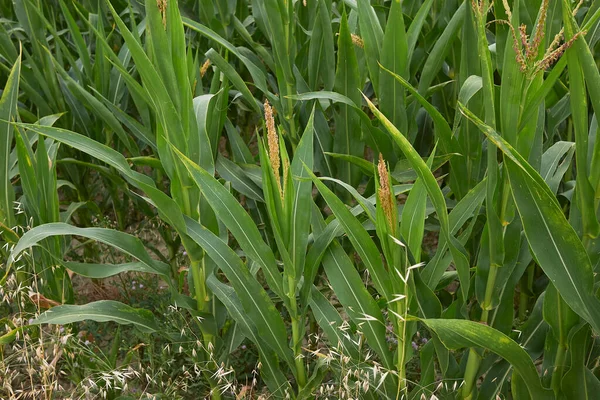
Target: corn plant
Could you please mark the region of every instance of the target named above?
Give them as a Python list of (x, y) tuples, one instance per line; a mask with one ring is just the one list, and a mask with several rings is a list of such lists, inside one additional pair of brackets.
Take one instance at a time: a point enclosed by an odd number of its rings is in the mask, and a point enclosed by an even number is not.
[[(0, 102), (0, 218), (4, 257), (2, 286), (13, 273), (25, 282), (23, 271), (47, 284), (41, 293), (55, 302), (28, 327), (11, 323), (0, 343), (17, 342), (21, 332), (46, 324), (78, 324), (84, 320), (130, 324), (148, 337), (181, 338), (150, 311), (107, 299), (80, 305), (66, 270), (97, 280), (138, 271), (154, 275), (167, 284), (171, 304), (187, 311), (201, 335), (207, 392), (214, 399), (252, 397), (247, 388), (233, 394), (221, 379), (235, 349), (249, 342), (258, 353), (263, 394), (277, 398), (478, 398), (592, 398), (599, 385), (597, 335), (600, 330), (596, 275), (600, 260), (600, 146), (597, 135), (600, 106), (600, 75), (595, 56), (600, 8), (598, 1), (543, 0), (385, 1), (379, 0), (153, 1), (52, 1), (0, 2), (4, 18), (0, 24), (0, 78), (6, 83)], [(143, 211), (143, 218), (159, 216), (165, 254), (126, 231), (132, 206)], [(73, 237), (106, 244), (125, 254), (122, 262), (112, 265), (88, 250), (82, 260), (72, 260)], [(91, 214), (114, 214), (117, 229), (94, 227)], [(22, 204), (24, 214), (15, 213), (14, 203)]]

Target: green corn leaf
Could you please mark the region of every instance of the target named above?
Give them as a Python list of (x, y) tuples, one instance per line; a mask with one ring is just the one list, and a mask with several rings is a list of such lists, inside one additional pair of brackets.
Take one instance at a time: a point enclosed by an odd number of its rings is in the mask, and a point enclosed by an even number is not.
[(330, 100), (334, 102), (342, 103), (352, 107), (358, 107), (360, 104), (346, 95), (337, 92), (327, 91), (318, 91), (316, 92), (309, 92), (288, 96), (295, 100), (300, 100), (302, 101), (318, 99), (319, 100)]
[(217, 216), (232, 233), (246, 254), (261, 266), (272, 290), (284, 299), (281, 283), (281, 279), (273, 253), (262, 238), (258, 229), (246, 211), (229, 191), (211, 175), (190, 160), (177, 150), (174, 149), (189, 172), (193, 180), (200, 189)]
[(137, 308), (133, 308), (120, 302), (108, 300), (102, 300), (82, 305), (64, 305), (53, 307), (32, 321), (32, 325), (47, 324), (58, 324), (62, 325), (87, 320), (92, 320), (98, 322), (115, 322), (121, 324), (131, 324), (145, 333), (151, 333), (161, 331), (156, 321), (153, 314), (148, 310)]
[(329, 152), (323, 153), (335, 159), (340, 159), (358, 166), (363, 174), (371, 176), (373, 175), (373, 164), (367, 160), (362, 157), (354, 156), (346, 154), (335, 153)]
[(59, 222), (56, 223), (49, 223), (35, 227), (25, 233), (11, 252), (7, 267), (10, 267), (21, 253), (30, 247), (38, 245), (41, 241), (49, 237), (58, 236), (75, 235), (84, 237), (98, 241), (114, 247), (122, 252), (139, 260), (147, 268), (157, 273), (165, 276), (169, 276), (169, 268), (167, 264), (151, 259), (140, 239), (126, 233), (115, 230), (102, 228), (80, 228)]
[(121, 173), (130, 183), (144, 191), (152, 200), (158, 208), (159, 213), (168, 223), (174, 227), (181, 233), (185, 233), (185, 226), (181, 212), (178, 205), (172, 199), (157, 188), (152, 178), (132, 170), (124, 156), (118, 152), (94, 140), (80, 134), (70, 131), (58, 128), (29, 124), (16, 124), (19, 126), (44, 136), (49, 137), (55, 140), (77, 149), (111, 166)]
[(210, 231), (186, 216), (186, 222), (189, 236), (204, 249), (209, 257), (218, 265), (230, 282), (243, 305), (245, 310), (251, 317), (260, 335), (271, 349), (276, 352), (281, 359), (286, 361), (293, 371), (294, 365), (291, 349), (287, 346), (287, 335), (283, 320), (268, 295), (256, 279), (251, 274), (247, 267), (228, 245)]
[(310, 176), (321, 194), (341, 224), (357, 252), (370, 273), (376, 288), (383, 297), (389, 300), (393, 298), (393, 295), (390, 282), (380, 256), (378, 249), (368, 233), (359, 221), (352, 214), (346, 207), (342, 201), (323, 183), (309, 171)]
[[(343, 13), (340, 28), (338, 42), (338, 53), (336, 77), (334, 86), (337, 93), (348, 97), (353, 105), (360, 105), (358, 65), (346, 16)], [(353, 107), (345, 104), (339, 106), (339, 114), (336, 114), (336, 132), (334, 139), (333, 152), (357, 156), (362, 156), (364, 146), (362, 144), (360, 138), (360, 132), (357, 128), (360, 122)], [(348, 183), (356, 185), (359, 179), (358, 168), (345, 161), (339, 161), (337, 165), (338, 178)]]
[[(379, 79), (379, 69), (377, 64), (380, 60), (380, 53), (384, 36), (379, 20), (369, 0), (357, 0), (358, 10), (358, 14), (360, 30), (364, 43), (366, 59), (370, 78), (375, 89), (380, 88)], [(400, 57), (402, 54), (395, 54), (392, 56)], [(404, 32), (404, 27), (402, 23), (402, 29)]]
[(228, 159), (218, 154), (216, 165), (216, 170), (220, 176), (231, 183), (234, 189), (251, 199), (264, 202), (264, 200), (261, 188), (249, 178), (245, 174), (241, 167)]
[[(575, 154), (576, 160), (575, 164), (577, 173), (575, 190), (577, 206), (581, 215), (583, 229), (582, 233), (585, 241), (597, 238), (600, 234), (600, 223), (596, 215), (597, 203), (595, 203), (595, 191), (590, 182), (590, 171), (588, 167), (588, 112), (586, 86), (579, 56), (573, 51), (576, 49), (570, 49), (566, 55), (569, 72), (569, 89), (572, 118), (575, 135), (576, 150)], [(567, 40), (572, 38), (575, 34), (575, 29), (573, 25), (571, 8), (568, 2), (563, 0), (563, 18), (565, 26), (565, 36)], [(585, 52), (580, 44), (579, 50)]]
[[(404, 19), (402, 9), (402, 2), (399, 0), (393, 0), (391, 4), (388, 20), (383, 37), (381, 52), (381, 65), (390, 71), (400, 76), (407, 76), (407, 67), (409, 64), (407, 35), (405, 31)], [(404, 87), (389, 74), (384, 71), (376, 69), (370, 73), (379, 73), (379, 87), (377, 92), (379, 96), (382, 111), (394, 125), (398, 127), (401, 132), (407, 132), (407, 123)], [(366, 47), (367, 55), (370, 47)]]
[(414, 17), (406, 33), (407, 39), (407, 59), (410, 63), (416, 45), (423, 26), (429, 14), (430, 9), (434, 2), (434, 0), (425, 0)]
[(573, 228), (568, 222), (555, 196), (539, 174), (526, 160), (494, 131), (462, 106), (461, 111), (482, 130), (491, 142), (503, 152), (514, 199), (531, 249), (537, 261), (565, 301), (573, 310), (592, 325), (595, 331), (600, 331), (600, 305), (593, 293), (593, 276), (592, 265), (583, 245)]
[(561, 390), (563, 395), (573, 398), (587, 400), (594, 399), (600, 389), (600, 382), (591, 370), (586, 367), (588, 355), (588, 343), (590, 336), (589, 327), (585, 325), (578, 327), (575, 333), (570, 335), (570, 342), (569, 347), (570, 353), (571, 367), (561, 380)]
[(341, 186), (349, 192), (354, 198), (362, 208), (368, 219), (375, 223), (375, 218), (376, 210), (372, 202), (364, 197), (359, 193), (357, 189), (350, 185), (337, 179), (324, 177), (320, 180), (333, 182)]
[(93, 73), (88, 47), (75, 20), (69, 10), (64, 1), (65, 0), (60, 0), (59, 4), (66, 21), (72, 38), (75, 43), (80, 59), (82, 63), (83, 69), (86, 75), (91, 76)]
[[(380, 65), (383, 73), (387, 73), (408, 90), (430, 115), (434, 122), (436, 135), (439, 140), (444, 153), (461, 153), (462, 151), (457, 140), (453, 135), (449, 124), (439, 111), (431, 104), (414, 88), (404, 78)], [(466, 164), (463, 157), (455, 157), (450, 159), (452, 173), (451, 178), (451, 186), (456, 193), (458, 198), (462, 198), (466, 194), (468, 182), (462, 177), (466, 176)], [(399, 126), (392, 124), (397, 128)]]
[(352, 263), (339, 244), (334, 242), (330, 245), (323, 259), (323, 266), (333, 289), (348, 314), (356, 324), (360, 325), (369, 345), (380, 357), (384, 366), (389, 368), (393, 365), (392, 355), (388, 348), (385, 337), (386, 330), (382, 315), (377, 304), (372, 298), (364, 285), (360, 276)]
[(15, 196), (10, 177), (10, 159), (13, 137), (13, 126), (10, 121), (17, 117), (17, 103), (21, 61), (20, 56), (16, 61), (11, 71), (0, 99), (0, 195), (1, 199), (0, 206), (0, 222), (5, 226), (12, 228), (15, 222), (14, 211), (14, 204)]
[[(119, 274), (123, 272), (139, 272), (156, 274), (158, 272), (153, 268), (149, 268), (144, 262), (131, 262), (119, 264), (100, 264), (71, 262), (65, 262), (64, 266), (68, 269), (82, 276), (95, 279), (102, 279)], [(169, 270), (168, 268), (163, 268), (163, 274), (168, 277)]]
[(553, 399), (551, 392), (542, 386), (536, 369), (529, 355), (515, 342), (509, 337), (490, 327), (476, 322), (464, 320), (426, 319), (422, 321), (425, 325), (436, 333), (445, 346), (449, 349), (457, 349), (465, 347), (483, 347), (499, 355), (508, 361), (519, 375), (525, 380), (531, 398), (540, 399)]
[(290, 211), (290, 239), (287, 247), (291, 257), (291, 261), (295, 271), (295, 280), (298, 281), (301, 277), (304, 270), (304, 265), (308, 240), (308, 236), (310, 229), (310, 214), (312, 211), (312, 185), (305, 167), (312, 171), (314, 164), (314, 109), (313, 109), (291, 163), (290, 169), (293, 179), (293, 195), (292, 208)]
[[(417, 179), (414, 184), (407, 198), (402, 211), (400, 223), (400, 232), (413, 256), (416, 263), (420, 262), (421, 258), (421, 248), (425, 228), (425, 224), (427, 200), (427, 190), (422, 180)], [(429, 157), (427, 165), (430, 169), (435, 158), (434, 153)]]
[(199, 152), (198, 159), (198, 165), (211, 174), (214, 174), (215, 167), (214, 163), (212, 147), (208, 132), (209, 112), (211, 101), (214, 99), (215, 95), (210, 94), (199, 96), (193, 99), (193, 105), (197, 127)]
[(453, 15), (443, 32), (438, 38), (425, 63), (422, 70), (418, 88), (418, 92), (423, 95), (427, 92), (439, 71), (445, 58), (457, 35), (464, 20), (466, 7), (470, 7), (471, 3), (463, 2)]
[(256, 100), (241, 77), (229, 63), (213, 49), (209, 49), (206, 53), (207, 58), (225, 75), (240, 92), (248, 105), (257, 113), (261, 114), (261, 110)]
[(540, 172), (541, 177), (548, 185), (552, 193), (556, 194), (562, 179), (567, 170), (570, 166), (573, 155), (575, 151), (575, 144), (572, 142), (559, 141), (550, 147), (542, 156)]
[(344, 321), (336, 309), (324, 295), (314, 286), (311, 286), (310, 307), (315, 317), (315, 319), (327, 336), (329, 342), (334, 348), (341, 349), (344, 353), (350, 355), (354, 360), (359, 360), (359, 351), (356, 339), (348, 332), (343, 331), (343, 325)]
[(330, 10), (328, 9), (326, 1), (319, 1), (316, 6), (317, 10), (310, 41), (308, 57), (308, 82), (309, 86), (316, 91), (319, 77), (322, 82), (325, 90), (332, 90), (335, 79), (335, 63), (334, 40), (330, 17)]
[(230, 315), (239, 325), (244, 335), (250, 339), (258, 347), (260, 360), (263, 365), (261, 373), (273, 395), (278, 398), (284, 397), (286, 392), (291, 393), (291, 388), (288, 380), (281, 370), (275, 353), (265, 342), (264, 337), (261, 337), (254, 321), (245, 310), (239, 297), (235, 290), (227, 285), (219, 281), (214, 275), (210, 275), (207, 279), (207, 283), (214, 294), (225, 306)]

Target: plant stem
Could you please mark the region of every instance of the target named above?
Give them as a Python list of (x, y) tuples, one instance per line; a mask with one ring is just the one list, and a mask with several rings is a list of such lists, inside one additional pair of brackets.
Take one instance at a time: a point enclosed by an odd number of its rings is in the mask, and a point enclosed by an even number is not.
[(299, 141), (297, 132), (296, 132), (294, 116), (293, 111), (293, 101), (291, 97), (294, 93), (293, 92), (293, 84), (288, 83), (286, 84), (288, 109), (286, 113), (286, 118), (289, 125), (292, 148), (295, 150), (298, 141)]
[(529, 300), (529, 293), (531, 293), (533, 280), (535, 272), (535, 265), (532, 261), (529, 265), (524, 275), (520, 281), (521, 290), (520, 294), (519, 311), (519, 318), (522, 322), (526, 319)]
[(554, 369), (551, 381), (551, 386), (557, 396), (561, 386), (561, 380), (563, 376), (565, 356), (566, 356), (566, 344), (561, 341), (558, 346), (557, 351), (554, 363)]
[(462, 394), (463, 399), (467, 400), (471, 400), (473, 395), (473, 390), (475, 386), (477, 377), (477, 373), (481, 362), (481, 357), (474, 348), (470, 348), (466, 367), (464, 377), (464, 381), (465, 383), (463, 387)]
[(303, 388), (306, 384), (306, 377), (305, 368), (303, 363), (300, 342), (301, 339), (300, 318), (298, 314), (298, 310), (295, 292), (296, 284), (293, 276), (288, 276), (288, 286), (290, 302), (292, 314), (291, 318), (292, 332), (292, 343), (294, 354), (294, 358), (296, 370), (296, 377), (299, 388)]
[[(406, 392), (406, 373), (405, 369), (406, 355), (406, 320), (404, 319), (398, 318), (397, 328), (398, 330), (398, 357), (396, 366), (398, 374), (398, 386), (396, 399), (400, 399), (401, 393)], [(406, 317), (406, 309), (405, 302), (409, 302), (406, 296), (403, 300), (397, 302), (397, 313), (404, 318)]]

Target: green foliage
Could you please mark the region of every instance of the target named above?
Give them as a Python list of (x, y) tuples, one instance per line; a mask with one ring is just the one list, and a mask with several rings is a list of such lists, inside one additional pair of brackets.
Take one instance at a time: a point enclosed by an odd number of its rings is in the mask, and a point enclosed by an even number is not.
[[(600, 306), (597, 285), (600, 262), (600, 141), (597, 134), (600, 109), (600, 70), (597, 64), (599, 7), (596, 1), (544, 0), (385, 1), (277, 0), (144, 0), (0, 1), (0, 254), (5, 261), (0, 266), (0, 370), (9, 371), (0, 393), (9, 397), (12, 384), (28, 382), (31, 395), (52, 376), (66, 386), (115, 399), (139, 397), (143, 387), (148, 395), (169, 398), (433, 398), (591, 398), (600, 386), (599, 361)], [(71, 334), (118, 326), (114, 340), (88, 347)], [(27, 368), (28, 380), (16, 373), (22, 349), (53, 370)], [(48, 339), (66, 346), (50, 363), (44, 359)], [(129, 282), (142, 276), (153, 290), (131, 293)], [(52, 325), (61, 325), (71, 333), (56, 340)], [(101, 385), (85, 379), (87, 372), (105, 377)], [(45, 399), (62, 395), (45, 388)], [(103, 295), (85, 295), (88, 286)], [(120, 382), (113, 388), (105, 372)]]

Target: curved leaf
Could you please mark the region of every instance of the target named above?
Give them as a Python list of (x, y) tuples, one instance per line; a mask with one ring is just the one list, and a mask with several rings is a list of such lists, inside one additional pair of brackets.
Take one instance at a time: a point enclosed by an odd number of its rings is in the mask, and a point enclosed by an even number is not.
[(542, 386), (535, 366), (526, 351), (508, 336), (486, 325), (472, 321), (451, 319), (426, 319), (421, 321), (429, 328), (435, 332), (446, 347), (450, 349), (457, 349), (465, 347), (480, 347), (488, 349), (506, 359), (514, 368), (517, 373), (524, 379), (532, 399), (553, 399), (553, 394)]
[(36, 245), (41, 241), (49, 237), (56, 236), (75, 235), (93, 239), (111, 246), (131, 256), (136, 258), (142, 262), (144, 266), (155, 273), (168, 276), (170, 270), (168, 265), (152, 259), (146, 251), (141, 241), (137, 238), (126, 233), (110, 229), (102, 228), (80, 228), (64, 223), (59, 222), (57, 223), (49, 223), (35, 227), (25, 233), (13, 249), (9, 257), (7, 267), (14, 263), (20, 253), (26, 249)]
[(98, 322), (115, 322), (121, 324), (132, 324), (145, 333), (151, 333), (159, 331), (160, 329), (153, 315), (149, 310), (134, 308), (116, 301), (106, 300), (102, 300), (82, 305), (63, 305), (54, 307), (45, 312), (32, 321), (31, 325), (46, 324), (66, 324), (88, 320), (92, 320)]

